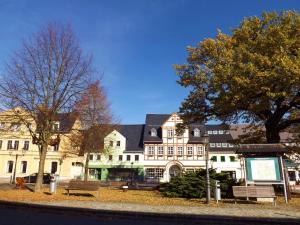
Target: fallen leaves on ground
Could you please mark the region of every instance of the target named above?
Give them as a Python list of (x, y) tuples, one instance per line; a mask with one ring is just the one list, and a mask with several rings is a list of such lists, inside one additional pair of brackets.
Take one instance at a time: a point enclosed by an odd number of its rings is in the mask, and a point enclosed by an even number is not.
[[(23, 189), (0, 190), (0, 200), (14, 201), (27, 202), (41, 202), (64, 201), (69, 200), (74, 201), (94, 201), (105, 202), (128, 203), (134, 203), (152, 205), (170, 205), (193, 206), (205, 206), (205, 199), (194, 199), (172, 198), (163, 197), (159, 191), (134, 190), (130, 190), (123, 192), (122, 190), (109, 188), (100, 188), (100, 196), (98, 199), (94, 196), (98, 193), (90, 191), (71, 191), (69, 197), (63, 188), (59, 188), (55, 194), (51, 194), (49, 191), (49, 188), (44, 188), (41, 193), (35, 193), (31, 190), (27, 188)], [(300, 205), (300, 196), (296, 196), (289, 202), (289, 206), (284, 204), (284, 200), (281, 196), (277, 202), (281, 207), (294, 208), (299, 209)], [(245, 204), (245, 202), (240, 202), (244, 204), (238, 204), (234, 207), (252, 207), (273, 208), (272, 203), (267, 203)], [(232, 198), (228, 200), (223, 200), (217, 205), (214, 200), (209, 206), (228, 207), (232, 207), (234, 206)]]

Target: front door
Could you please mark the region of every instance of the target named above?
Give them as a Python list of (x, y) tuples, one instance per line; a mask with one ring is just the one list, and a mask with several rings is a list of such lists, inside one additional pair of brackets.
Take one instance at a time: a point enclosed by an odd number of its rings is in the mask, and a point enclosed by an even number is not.
[(180, 174), (181, 173), (181, 169), (178, 165), (174, 165), (170, 167), (169, 172), (170, 178), (174, 177)]

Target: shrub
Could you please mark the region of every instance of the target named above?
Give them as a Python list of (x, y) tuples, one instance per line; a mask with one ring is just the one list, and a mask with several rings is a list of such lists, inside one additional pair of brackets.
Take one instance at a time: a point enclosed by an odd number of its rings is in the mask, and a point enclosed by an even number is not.
[[(203, 168), (195, 172), (186, 174), (182, 174), (175, 177), (168, 183), (161, 184), (159, 189), (165, 197), (171, 197), (194, 198), (202, 198), (206, 196), (206, 172)], [(214, 170), (210, 170), (211, 192), (213, 195), (215, 188), (215, 180), (220, 181), (221, 194), (223, 198), (228, 198), (232, 197), (232, 186), (239, 184), (227, 174), (229, 173), (218, 173)]]

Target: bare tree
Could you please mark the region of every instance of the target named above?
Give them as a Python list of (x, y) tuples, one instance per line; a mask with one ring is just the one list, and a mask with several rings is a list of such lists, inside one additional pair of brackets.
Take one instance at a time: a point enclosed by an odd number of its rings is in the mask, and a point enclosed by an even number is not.
[[(21, 49), (14, 54), (7, 65), (6, 75), (1, 77), (0, 88), (0, 93), (4, 107), (13, 109), (20, 108), (27, 112), (26, 117), (17, 110), (15, 110), (15, 114), (27, 127), (33, 139), (34, 144), (38, 144), (40, 158), (39, 163), (39, 167), (35, 190), (37, 192), (41, 191), (43, 178), (44, 167), (47, 150), (48, 145), (54, 144), (59, 141), (59, 137), (53, 139), (54, 130), (53, 129), (56, 114), (60, 112), (69, 112), (74, 106), (80, 95), (87, 87), (91, 72), (91, 57), (84, 55), (72, 30), (69, 26), (54, 24), (48, 24), (37, 33), (30, 38), (24, 41)], [(34, 120), (36, 126), (30, 126), (29, 120)]]
[(90, 84), (88, 88), (82, 95), (75, 108), (77, 113), (79, 114), (80, 122), (81, 120), (83, 130), (79, 132), (73, 136), (74, 144), (80, 147), (81, 153), (86, 155), (84, 178), (85, 182), (88, 178), (88, 171), (90, 154), (93, 152), (98, 152), (100, 153), (104, 151), (104, 140), (105, 136), (111, 132), (117, 126), (106, 97), (104, 90), (99, 81)]

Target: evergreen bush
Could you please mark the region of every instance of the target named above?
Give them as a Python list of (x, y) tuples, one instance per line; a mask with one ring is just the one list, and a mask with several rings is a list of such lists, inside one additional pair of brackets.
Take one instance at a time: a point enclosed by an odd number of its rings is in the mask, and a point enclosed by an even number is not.
[[(193, 198), (202, 198), (206, 196), (206, 172), (203, 168), (194, 172), (185, 174), (181, 174), (177, 176), (172, 178), (168, 183), (161, 184), (159, 189), (165, 197), (170, 197)], [(232, 197), (232, 186), (238, 185), (238, 182), (230, 177), (229, 174), (224, 172), (220, 173), (216, 173), (216, 171), (211, 169), (209, 172), (210, 173), (211, 193), (214, 194), (215, 186), (215, 180), (220, 181), (221, 194), (222, 198), (228, 198)]]

